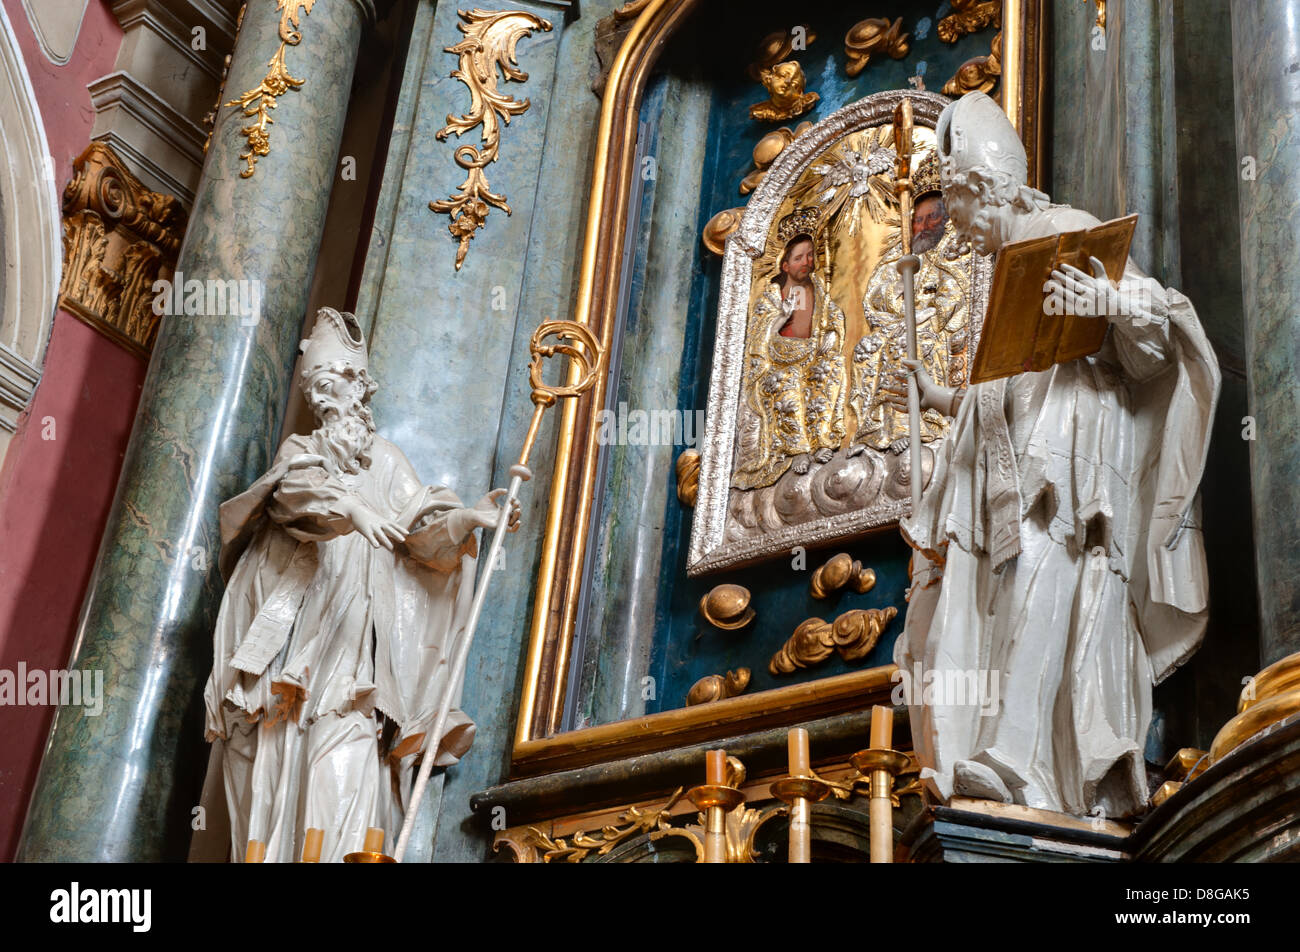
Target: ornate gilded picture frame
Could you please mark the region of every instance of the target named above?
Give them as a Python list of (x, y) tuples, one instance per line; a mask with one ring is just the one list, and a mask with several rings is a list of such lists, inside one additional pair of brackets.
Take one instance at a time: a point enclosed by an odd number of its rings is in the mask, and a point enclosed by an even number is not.
[[(539, 562), (511, 764), (511, 776), (538, 775), (712, 740), (744, 731), (795, 724), (827, 715), (860, 710), (890, 697), (892, 666), (871, 668), (690, 707), (568, 731), (561, 729), (583, 583), (582, 567), (588, 546), (599, 453), (597, 418), (604, 408), (606, 365), (593, 392), (560, 408), (559, 432), (545, 533)], [(608, 345), (620, 316), (621, 258), (626, 239), (627, 212), (635, 196), (636, 152), (639, 109), (650, 70), (667, 42), (686, 22), (701, 0), (638, 0), (619, 11), (632, 23), (608, 72), (597, 136), (590, 203), (572, 318), (588, 325)], [(1005, 0), (1003, 12), (1001, 99), (1029, 152), (1031, 182), (1039, 181), (1043, 164), (1043, 0)]]
[[(912, 101), (918, 135), (911, 154), (918, 201), (932, 203), (941, 222), (916, 278), (918, 338), (922, 360), (933, 377), (944, 385), (963, 387), (983, 319), (992, 261), (974, 254), (942, 214), (932, 128), (949, 99), (935, 93), (890, 91), (871, 95), (839, 110), (802, 133), (782, 152), (750, 199), (739, 226), (726, 243), (697, 502), (687, 569), (692, 576), (846, 539), (895, 523), (910, 507), (906, 415), (890, 404), (887, 390), (899, 381), (905, 349), (901, 281), (896, 267), (902, 248), (894, 181), (893, 112), (904, 95)], [(922, 419), (923, 472), (928, 476), (951, 421), (931, 410)], [(791, 281), (787, 261), (798, 240), (812, 252), (812, 270), (804, 286)], [(812, 298), (808, 325), (791, 332), (795, 320), (783, 313), (782, 282), (789, 287), (787, 311), (801, 295)]]

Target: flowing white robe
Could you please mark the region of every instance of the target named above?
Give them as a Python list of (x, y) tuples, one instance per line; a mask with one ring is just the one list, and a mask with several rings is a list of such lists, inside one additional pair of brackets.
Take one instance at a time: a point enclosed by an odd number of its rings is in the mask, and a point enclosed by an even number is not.
[[(1146, 289), (1156, 319), (1144, 325), (1118, 316), (1097, 355), (969, 388), (918, 512), (902, 523), (904, 535), (932, 564), (915, 582), (895, 657), (913, 693), (908, 703), (913, 739), (929, 789), (945, 801), (954, 794), (954, 766), (968, 760), (994, 770), (1018, 804), (1073, 814), (1131, 815), (1147, 803), (1143, 750), (1151, 714), (1151, 689), (1196, 651), (1207, 619), (1208, 584), (1196, 493), (1203, 470), (1220, 379), (1216, 360), (1188, 299), (1143, 275), (1129, 260), (1120, 290)], [(1057, 205), (1025, 215), (1010, 242), (1097, 225), (1089, 214)]]
[[(249, 838), (267, 843), (266, 862), (291, 862), (300, 857), (306, 828), (325, 830), (322, 862), (341, 861), (344, 854), (360, 849), (367, 827), (384, 827), (391, 843), (401, 822), (405, 781), (445, 692), (451, 692), (453, 706), (434, 763), (453, 764), (473, 742), (474, 724), (457, 708), (462, 683), (449, 683), (449, 664), (464, 630), (472, 595), (476, 541), (464, 510), (450, 490), (424, 487), (401, 451), (380, 436), (373, 441), (370, 466), (353, 475), (312, 462), (313, 453), (327, 456), (314, 435), (287, 438), (270, 470), (246, 491), (221, 506), (222, 569), (229, 577), (214, 635), (214, 667), (205, 692), (207, 737), (224, 739), (223, 777), (231, 824), (232, 858), (241, 862)], [(351, 492), (382, 517), (415, 529), (394, 552), (371, 545), (337, 514), (336, 503)], [(381, 741), (376, 711), (389, 717), (396, 732)]]

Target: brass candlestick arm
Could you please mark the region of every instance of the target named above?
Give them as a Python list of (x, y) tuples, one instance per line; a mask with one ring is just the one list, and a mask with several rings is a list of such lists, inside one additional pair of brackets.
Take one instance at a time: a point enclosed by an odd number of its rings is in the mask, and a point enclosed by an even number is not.
[(798, 776), (788, 776), (778, 780), (771, 784), (770, 788), (772, 795), (788, 804), (793, 804), (796, 799), (802, 799), (812, 802), (816, 802), (826, 798), (832, 789), (829, 784), (817, 778)]
[(891, 863), (893, 859), (892, 792), (893, 780), (908, 764), (908, 757), (901, 752), (886, 748), (873, 748), (855, 753), (851, 758), (851, 763), (862, 775), (870, 780), (869, 820), (870, 834), (870, 860), (874, 863)]
[(792, 863), (811, 863), (811, 803), (824, 799), (830, 792), (830, 785), (816, 777), (799, 774), (782, 778), (773, 783), (770, 788), (772, 794), (789, 805), (788, 810), (790, 819), (789, 832), (788, 861)]
[(687, 797), (705, 816), (705, 863), (727, 863), (726, 815), (745, 801), (745, 796), (738, 788), (720, 784), (705, 784), (693, 788), (687, 792)]

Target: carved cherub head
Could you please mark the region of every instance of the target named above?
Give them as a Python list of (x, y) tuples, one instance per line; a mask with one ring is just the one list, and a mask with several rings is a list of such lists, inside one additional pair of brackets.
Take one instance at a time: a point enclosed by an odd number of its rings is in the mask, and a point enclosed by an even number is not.
[(776, 121), (790, 119), (807, 111), (819, 98), (818, 93), (805, 93), (805, 76), (798, 61), (790, 60), (761, 69), (758, 77), (769, 94), (769, 100), (750, 107), (751, 118), (767, 121)]

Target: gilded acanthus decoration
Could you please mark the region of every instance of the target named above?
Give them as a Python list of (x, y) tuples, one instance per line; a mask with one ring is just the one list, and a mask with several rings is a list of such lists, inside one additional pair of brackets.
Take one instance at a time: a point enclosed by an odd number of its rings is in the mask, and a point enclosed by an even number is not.
[(1003, 35), (1000, 31), (993, 39), (990, 54), (986, 56), (975, 57), (963, 63), (952, 78), (947, 81), (943, 88), (944, 95), (960, 97), (971, 91), (991, 92), (1002, 72), (1002, 39)]
[[(751, 808), (742, 803), (736, 807), (727, 811), (725, 817), (726, 863), (756, 863), (755, 836), (760, 826), (779, 812), (780, 807), (769, 807), (762, 809)], [(744, 785), (747, 777), (747, 770), (739, 757), (727, 756), (726, 763), (725, 786), (738, 789)], [(686, 825), (679, 830), (702, 844), (707, 838), (707, 824), (705, 812), (697, 814), (696, 823)]]
[(459, 56), (459, 67), (450, 74), (467, 85), (472, 97), (470, 110), (458, 117), (447, 115), (447, 124), (435, 134), (437, 139), (444, 142), (452, 132), (459, 136), (481, 124), (482, 150), (471, 144), (459, 145), (453, 154), (457, 164), (468, 173), (465, 181), (457, 187), (460, 194), (429, 203), (432, 211), (450, 215), (449, 233), (459, 242), (454, 267), (460, 270), (475, 232), (484, 225), (491, 206), (512, 214), (506, 196), (491, 192), (484, 168), (498, 158), (502, 123), (508, 124), (512, 116), (522, 115), (530, 106), (530, 99), (517, 100), (497, 90), (498, 69), (506, 81), (527, 82), (528, 74), (517, 67), (516, 46), (519, 40), (532, 35), (534, 30), (551, 31), (551, 22), (529, 13), (518, 11), (489, 11), (478, 8), (458, 13), (463, 22), (456, 24), (466, 38), (444, 50)]
[(598, 68), (591, 84), (592, 91), (599, 97), (603, 97), (610, 70), (620, 48), (635, 21), (648, 6), (651, 0), (632, 0), (597, 22), (594, 31), (593, 42)]
[(963, 36), (982, 30), (991, 23), (1001, 28), (1002, 0), (951, 0), (952, 13), (940, 20), (937, 29), (939, 37), (943, 42), (954, 43)]
[(154, 310), (154, 281), (171, 279), (188, 217), (178, 198), (146, 189), (106, 143), (92, 142), (73, 165), (74, 173), (63, 194), (64, 260), (59, 305), (130, 349), (143, 354), (150, 352), (160, 317)]
[(888, 18), (871, 18), (860, 21), (850, 28), (845, 37), (846, 72), (849, 77), (857, 77), (867, 65), (873, 56), (886, 55), (894, 59), (903, 59), (910, 51), (909, 34), (901, 32), (902, 20), (901, 16), (891, 23)]
[(672, 830), (668, 817), (672, 809), (683, 796), (684, 788), (679, 787), (662, 807), (655, 810), (646, 810), (633, 806), (619, 815), (615, 823), (603, 827), (595, 832), (579, 831), (568, 837), (553, 837), (536, 826), (530, 826), (514, 836), (498, 836), (496, 846), (507, 845), (512, 851), (517, 862), (561, 862), (578, 863), (592, 856), (603, 856), (627, 840), (645, 833)]
[(239, 131), (247, 139), (247, 151), (239, 155), (248, 165), (240, 174), (242, 178), (249, 178), (255, 173), (258, 160), (270, 153), (270, 137), (268, 127), (274, 123), (269, 111), (277, 107), (279, 97), (285, 95), (290, 89), (299, 90), (305, 83), (305, 79), (298, 79), (290, 74), (285, 63), (285, 55), (288, 47), (301, 44), (300, 20), (302, 15), (309, 15), (316, 0), (276, 0), (281, 16), (279, 26), (280, 45), (268, 64), (269, 70), (259, 85), (226, 104), (227, 107), (238, 107), (246, 118), (254, 120)]
[(897, 614), (897, 607), (891, 606), (882, 609), (858, 609), (841, 614), (832, 624), (814, 617), (802, 622), (778, 652), (774, 654), (769, 664), (769, 672), (774, 675), (785, 674), (820, 663), (836, 652), (846, 661), (860, 660), (874, 648), (883, 630)]

